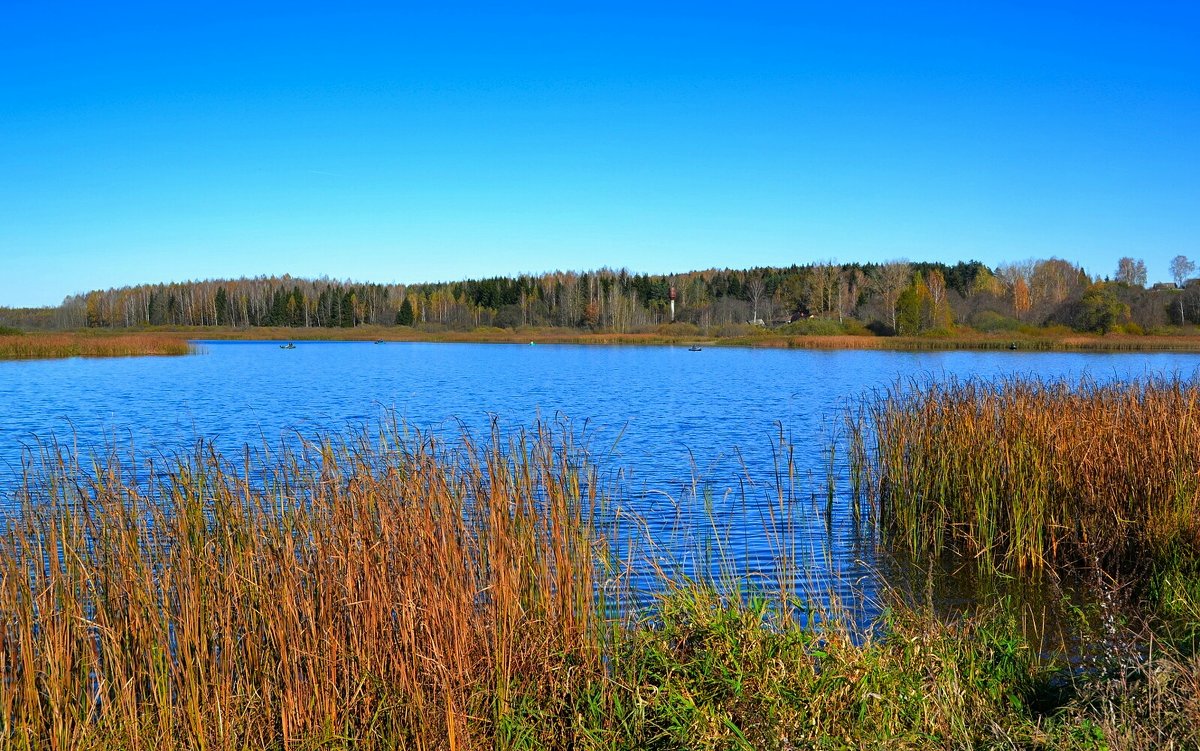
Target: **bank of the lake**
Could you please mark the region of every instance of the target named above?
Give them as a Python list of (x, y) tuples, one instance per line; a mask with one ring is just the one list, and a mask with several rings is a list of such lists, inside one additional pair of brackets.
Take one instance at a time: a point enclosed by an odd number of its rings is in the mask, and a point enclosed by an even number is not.
[(951, 333), (916, 336), (878, 336), (868, 333), (856, 335), (806, 335), (784, 334), (772, 329), (743, 327), (730, 335), (710, 335), (691, 325), (661, 325), (652, 330), (630, 333), (603, 331), (590, 332), (567, 328), (479, 328), (471, 330), (429, 330), (418, 327), (382, 326), (362, 326), (351, 328), (308, 328), (262, 327), (235, 329), (224, 327), (197, 327), (160, 330), (180, 333), (197, 339), (302, 341), (313, 340), (444, 342), (468, 343), (645, 345), (830, 349), (863, 349), (908, 351), (941, 350), (1097, 351), (1200, 352), (1200, 333), (1129, 334), (1125, 333), (1084, 334), (1057, 329), (1041, 333), (1014, 332), (984, 333), (964, 329)]
[(63, 333), (29, 332), (20, 337), (0, 335), (0, 359), (20, 357), (56, 357), (143, 354), (185, 354), (178, 341), (203, 339), (241, 341), (349, 341), (550, 344), (788, 348), (827, 350), (849, 349), (907, 351), (996, 350), (1082, 352), (1200, 352), (1200, 333), (1189, 330), (1150, 334), (1088, 334), (1059, 330), (983, 333), (968, 329), (916, 336), (878, 336), (871, 334), (786, 334), (774, 329), (742, 327), (726, 335), (713, 335), (685, 324), (659, 326), (652, 330), (629, 333), (589, 331), (567, 328), (541, 328), (449, 330), (415, 327), (365, 325), (349, 328), (231, 327), (153, 327), (142, 329), (92, 329)]

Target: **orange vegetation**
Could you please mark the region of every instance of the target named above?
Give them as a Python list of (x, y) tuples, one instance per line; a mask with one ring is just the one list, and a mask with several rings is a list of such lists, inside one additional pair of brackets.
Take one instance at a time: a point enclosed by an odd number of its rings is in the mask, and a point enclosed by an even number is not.
[(184, 355), (192, 352), (192, 348), (184, 338), (178, 335), (156, 333), (145, 334), (98, 335), (74, 333), (44, 333), (0, 336), (0, 359), (42, 359), (76, 357), (112, 357), (150, 355)]

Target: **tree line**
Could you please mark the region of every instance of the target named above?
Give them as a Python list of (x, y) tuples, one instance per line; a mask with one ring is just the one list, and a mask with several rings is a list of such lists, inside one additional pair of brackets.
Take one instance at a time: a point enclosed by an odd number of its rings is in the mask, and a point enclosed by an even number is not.
[(785, 267), (699, 270), (667, 275), (638, 274), (612, 269), (402, 285), (279, 276), (137, 285), (71, 295), (57, 307), (26, 309), (0, 308), (0, 325), (47, 329), (170, 326), (221, 326), (244, 328), (266, 326), (350, 328), (362, 325), (400, 325), (436, 329), (551, 327), (628, 332), (642, 331), (672, 322), (671, 303), (674, 294), (674, 320), (714, 333), (744, 331), (747, 326), (791, 326), (791, 330), (835, 333), (868, 330), (878, 334), (920, 334), (967, 326), (986, 331), (1062, 325), (1083, 331), (1146, 330), (1172, 325), (1200, 323), (1200, 284), (1191, 278), (1197, 266), (1183, 255), (1170, 264), (1175, 283), (1147, 287), (1146, 266), (1140, 259), (1121, 258), (1112, 277), (1092, 277), (1081, 266), (1056, 258), (1021, 261), (990, 268), (977, 261), (954, 263), (896, 261), (864, 264), (823, 261)]

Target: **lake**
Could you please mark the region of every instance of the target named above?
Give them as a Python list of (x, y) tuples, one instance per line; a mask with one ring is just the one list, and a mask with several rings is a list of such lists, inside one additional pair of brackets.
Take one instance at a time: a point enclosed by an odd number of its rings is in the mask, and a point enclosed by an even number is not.
[(866, 394), (914, 378), (1033, 376), (1104, 381), (1163, 375), (1192, 376), (1200, 360), (1192, 354), (1086, 354), (1080, 353), (831, 351), (719, 348), (547, 345), (303, 342), (286, 351), (274, 342), (205, 342), (197, 342), (203, 354), (187, 357), (0, 362), (0, 505), (11, 505), (24, 459), (53, 438), (85, 455), (115, 444), (143, 458), (190, 450), (199, 439), (208, 439), (233, 457), (246, 446), (272, 445), (368, 428), (394, 415), (406, 425), (456, 438), (465, 430), (484, 439), (495, 420), (506, 432), (530, 427), (538, 419), (571, 427), (589, 449), (605, 486), (643, 522), (621, 534), (625, 545), (659, 546), (650, 555), (691, 575), (717, 552), (743, 569), (771, 577), (779, 539), (768, 532), (778, 470), (792, 447), (797, 473), (790, 487), (800, 584), (840, 588), (848, 597), (855, 583), (871, 582), (880, 563), (851, 514), (843, 477), (826, 516), (825, 451), (841, 423), (843, 409)]

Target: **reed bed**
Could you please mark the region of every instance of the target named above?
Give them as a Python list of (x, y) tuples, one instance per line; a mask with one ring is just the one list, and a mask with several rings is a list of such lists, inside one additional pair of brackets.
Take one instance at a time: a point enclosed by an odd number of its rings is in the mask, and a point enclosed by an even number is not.
[(0, 359), (42, 359), (80, 357), (117, 357), (155, 355), (186, 355), (193, 351), (192, 345), (178, 335), (162, 334), (132, 334), (100, 335), (69, 333), (29, 333), (13, 335), (0, 335)]
[(365, 747), (479, 748), (503, 727), (512, 696), (535, 699), (544, 690), (569, 688), (573, 674), (599, 671), (597, 602), (593, 577), (597, 542), (583, 513), (595, 499), (569, 448), (540, 437), (451, 455), (432, 440), (316, 446), (308, 456), (283, 456), (266, 477), (248, 479), (208, 450), (135, 483), (113, 458), (84, 480), (64, 464), (26, 484), (24, 509), (6, 525), (0, 553), (0, 741), (17, 748), (279, 748), (348, 738)]
[(877, 395), (851, 423), (853, 473), (861, 487), (874, 494), (884, 530), (912, 553), (929, 555), (955, 549), (987, 566), (1038, 572), (1054, 567), (1080, 564), (1137, 580), (1165, 569), (1193, 569), (1200, 556), (1200, 385), (1177, 379), (1100, 384), (1085, 380), (1077, 384), (1016, 378), (991, 381), (972, 380), (910, 385)]
[[(0, 536), (0, 749), (503, 749), (1079, 748), (1195, 748), (1200, 741), (1200, 662), (1161, 649), (1152, 660), (1122, 666), (1121, 680), (1078, 678), (1040, 660), (1003, 607), (952, 620), (896, 599), (877, 626), (861, 627), (846, 610), (759, 591), (738, 574), (700, 580), (665, 575), (653, 610), (613, 617), (604, 598), (620, 588), (631, 561), (614, 561), (607, 533), (621, 516), (597, 490), (596, 474), (572, 439), (540, 427), (526, 435), (449, 444), (394, 428), (342, 442), (322, 440), (262, 461), (246, 455), (235, 466), (207, 445), (176, 461), (141, 463), (110, 456), (83, 468), (55, 453), (26, 476)], [(794, 608), (808, 608), (805, 623), (791, 617)]]

